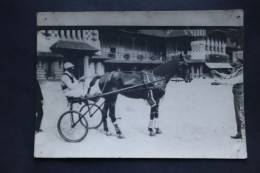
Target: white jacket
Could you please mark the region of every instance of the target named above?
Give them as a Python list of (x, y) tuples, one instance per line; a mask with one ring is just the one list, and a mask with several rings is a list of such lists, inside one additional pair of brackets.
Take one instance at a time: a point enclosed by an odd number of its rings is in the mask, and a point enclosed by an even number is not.
[(61, 84), (63, 92), (66, 95), (64, 96), (71, 97), (84, 97), (86, 92), (84, 91), (82, 87), (79, 83), (79, 81), (75, 78), (73, 74), (67, 71), (66, 70), (61, 78)]

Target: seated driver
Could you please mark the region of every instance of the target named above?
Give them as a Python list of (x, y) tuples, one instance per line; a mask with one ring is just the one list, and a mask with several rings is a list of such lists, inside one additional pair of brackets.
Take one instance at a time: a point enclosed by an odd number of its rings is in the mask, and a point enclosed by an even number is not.
[(79, 84), (80, 82), (85, 80), (86, 78), (86, 76), (82, 76), (79, 80), (76, 79), (73, 73), (74, 73), (74, 66), (72, 63), (68, 62), (67, 62), (65, 63), (64, 64), (64, 73), (61, 78), (61, 85), (63, 92), (66, 97), (74, 97), (72, 98), (85, 97), (87, 92), (87, 91), (84, 90), (82, 85)]

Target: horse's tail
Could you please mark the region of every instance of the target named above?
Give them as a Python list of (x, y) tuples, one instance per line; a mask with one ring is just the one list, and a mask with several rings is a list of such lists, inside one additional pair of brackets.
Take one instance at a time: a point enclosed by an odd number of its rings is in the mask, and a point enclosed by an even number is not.
[(95, 85), (96, 81), (102, 77), (102, 75), (100, 76), (95, 76), (91, 81), (89, 85), (89, 87), (87, 92), (89, 95), (91, 88), (91, 87)]

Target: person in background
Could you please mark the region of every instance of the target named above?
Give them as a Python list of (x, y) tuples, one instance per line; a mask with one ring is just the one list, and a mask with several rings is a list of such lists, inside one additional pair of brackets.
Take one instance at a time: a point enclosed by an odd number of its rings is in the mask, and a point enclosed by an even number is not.
[(236, 139), (242, 139), (242, 126), (244, 126), (244, 94), (243, 75), (243, 57), (239, 57), (238, 59), (237, 57), (237, 61), (235, 64), (236, 66), (233, 72), (229, 75), (221, 73), (220, 73), (215, 70), (212, 71), (212, 74), (218, 75), (220, 78), (225, 79), (227, 80), (223, 81), (218, 81), (211, 83), (214, 85), (221, 85), (225, 84), (229, 85), (233, 85), (233, 89), (232, 90), (234, 97), (234, 105), (235, 113), (237, 128), (237, 133), (235, 136), (231, 136), (231, 138)]
[(36, 80), (36, 120), (35, 129), (35, 133), (42, 132), (42, 129), (40, 128), (43, 116), (43, 109), (42, 107), (44, 102), (43, 97), (40, 86), (38, 80)]
[(68, 62), (64, 63), (64, 73), (61, 78), (61, 85), (63, 92), (64, 93), (66, 97), (72, 97), (76, 98), (80, 97), (84, 97), (86, 96), (86, 92), (82, 86), (78, 84), (80, 83), (80, 82), (85, 80), (86, 78), (87, 77), (83, 76), (78, 80), (75, 78), (74, 73), (74, 66), (72, 63)]

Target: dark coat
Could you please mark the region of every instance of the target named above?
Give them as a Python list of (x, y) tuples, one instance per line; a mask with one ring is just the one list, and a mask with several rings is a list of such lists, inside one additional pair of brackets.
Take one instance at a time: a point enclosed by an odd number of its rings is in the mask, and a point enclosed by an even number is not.
[(43, 97), (40, 86), (38, 80), (36, 80), (36, 112), (38, 112), (38, 111), (42, 105)]

